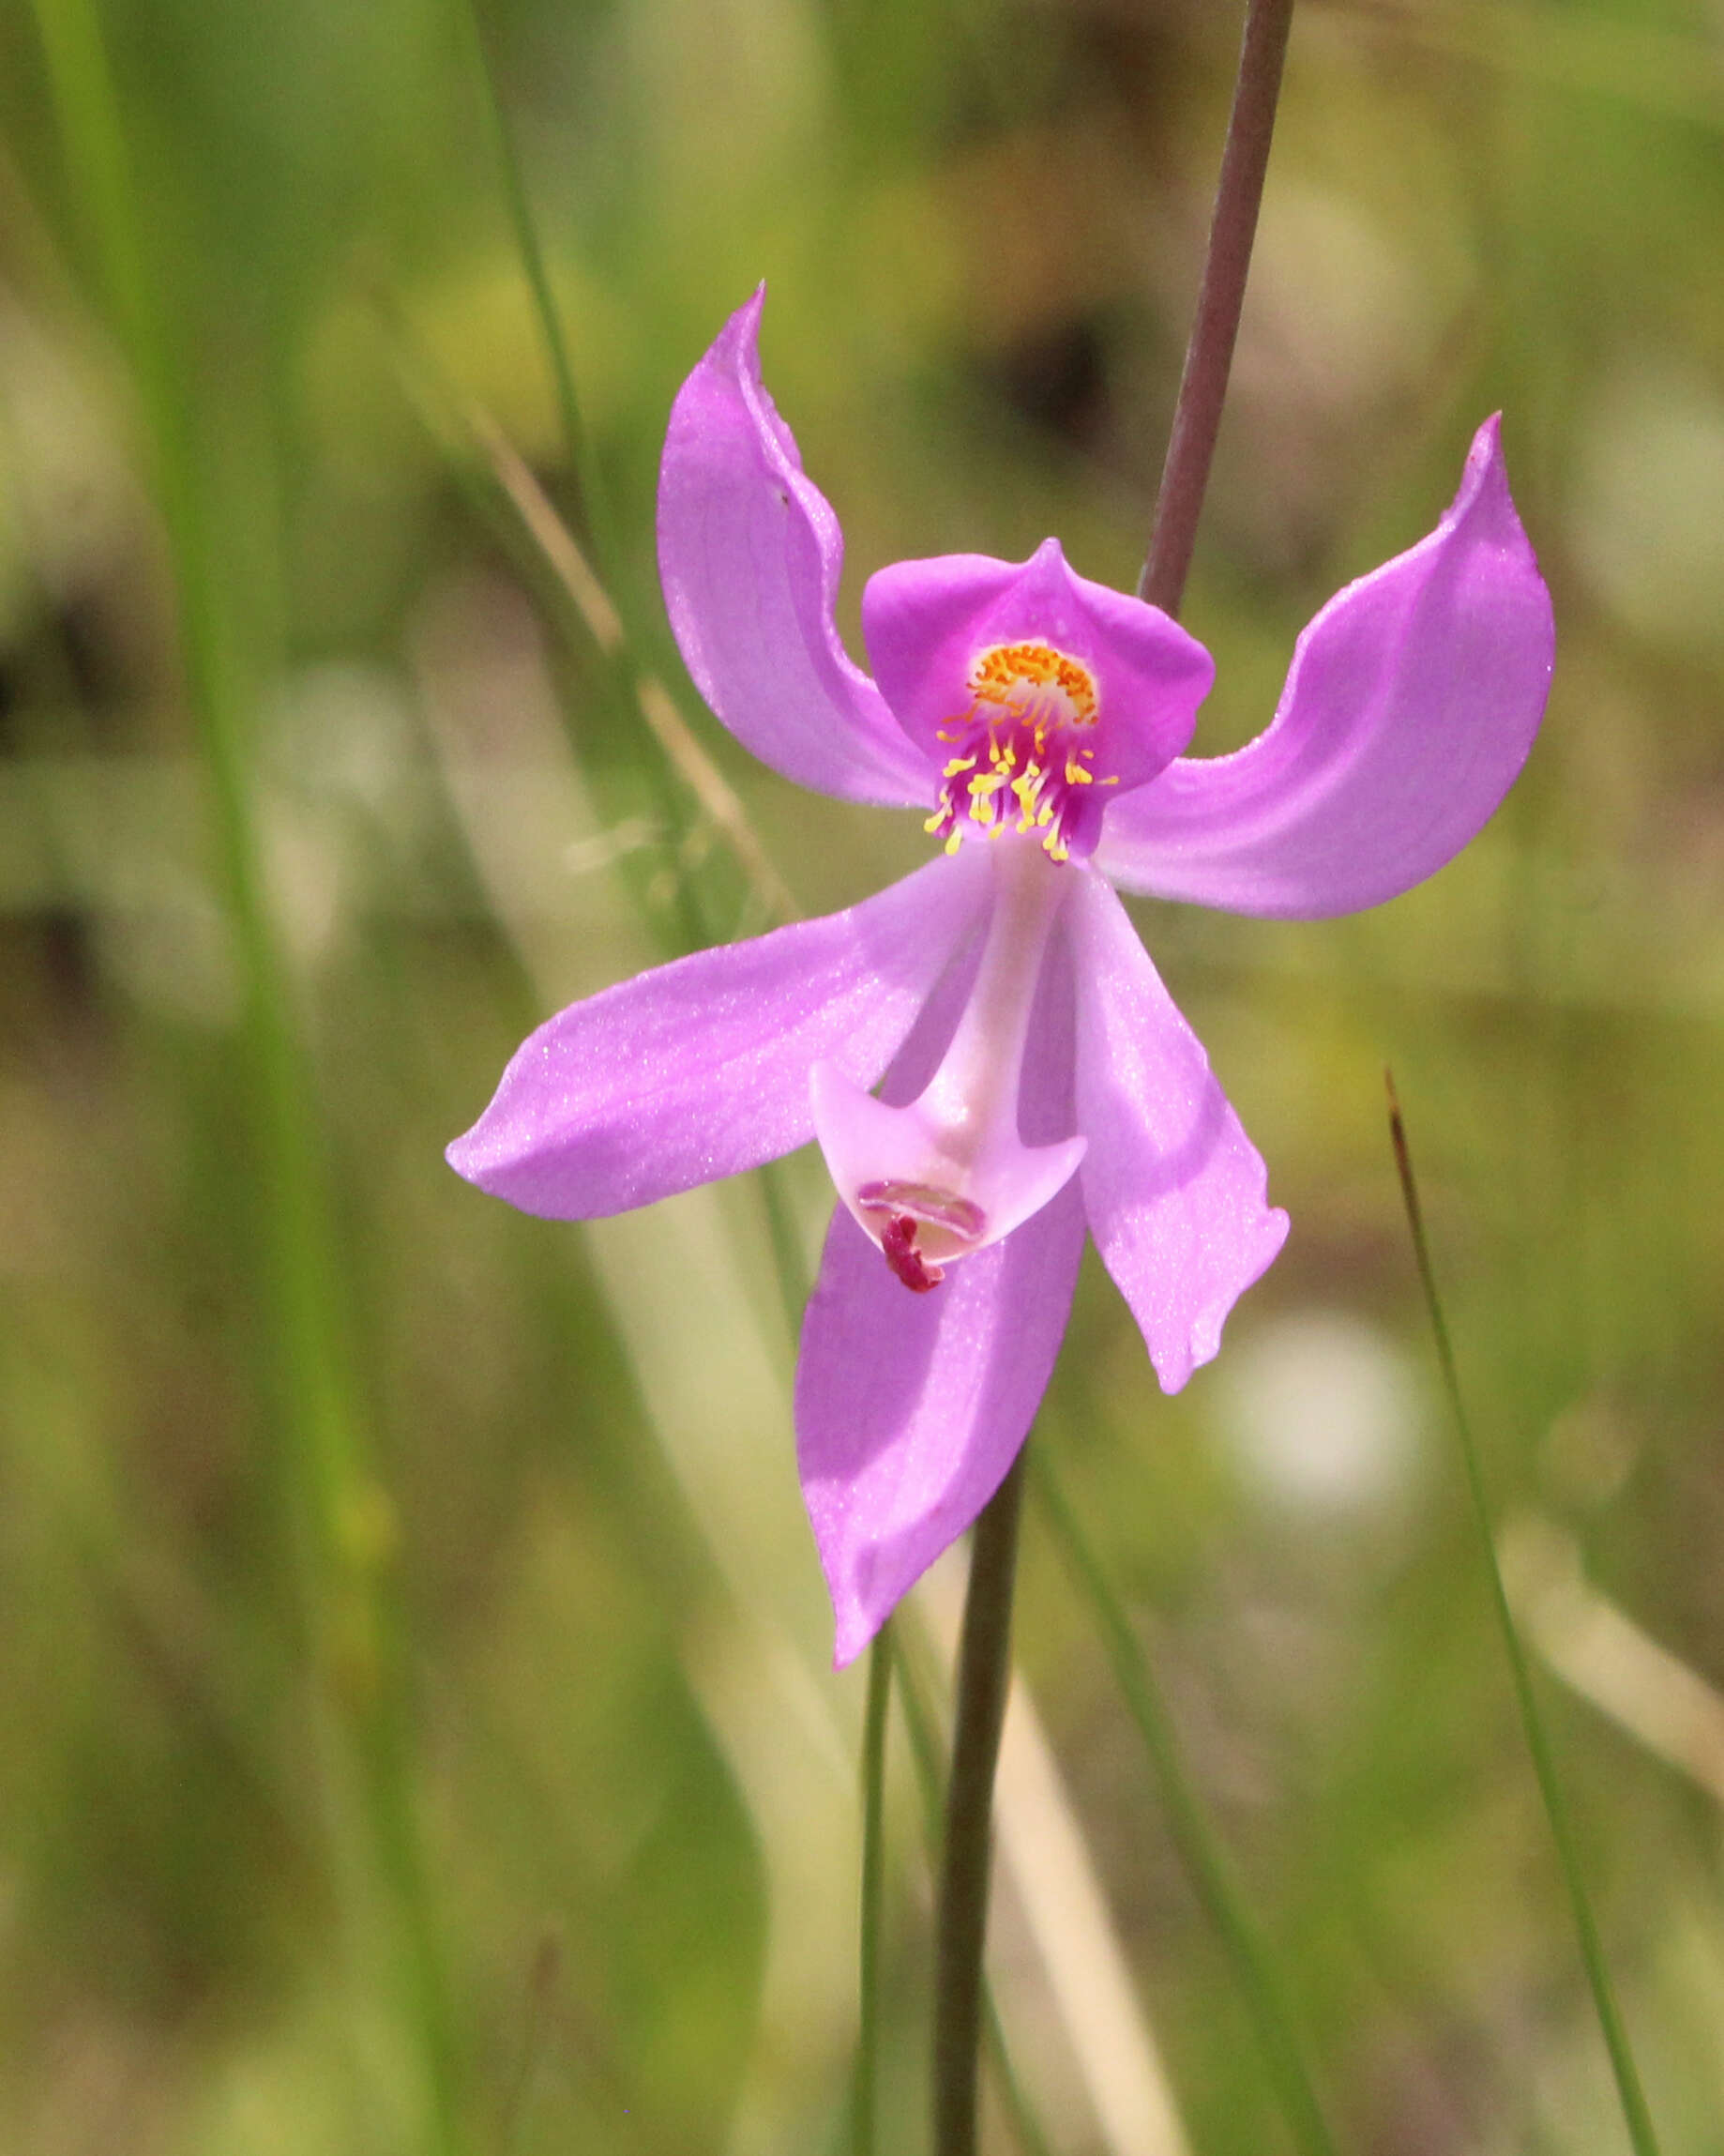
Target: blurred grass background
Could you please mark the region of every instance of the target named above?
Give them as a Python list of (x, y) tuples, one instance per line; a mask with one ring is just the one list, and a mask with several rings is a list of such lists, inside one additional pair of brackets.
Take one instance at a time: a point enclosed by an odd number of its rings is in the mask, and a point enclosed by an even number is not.
[[(737, 1185), (584, 1231), (529, 1221), (461, 1186), (440, 1160), (538, 1016), (665, 954), (767, 925), (775, 902), (635, 708), (639, 669), (666, 680), (802, 911), (847, 903), (924, 856), (917, 823), (812, 799), (750, 766), (697, 704), (666, 636), (652, 554), (655, 467), (670, 397), (733, 307), (766, 277), (765, 372), (849, 538), (844, 619), (881, 562), (955, 549), (1020, 556), (1052, 530), (1085, 574), (1131, 586), (1171, 413), (1236, 52), (1237, 9), (1184, 0), (485, 0), (476, 24), (456, 0), (5, 0), (0, 45), (0, 2148), (39, 2156), (299, 2156), (339, 2151), (798, 2155), (836, 2146), (853, 2033), (859, 1671), (828, 1675), (829, 1621), (792, 1472), (779, 1256), (810, 1267), (829, 1199), (816, 1161)], [(1668, 2156), (1724, 2143), (1724, 16), (1714, 0), (1308, 0), (1299, 13), (1234, 387), (1186, 617), (1219, 661), (1198, 747), (1228, 748), (1266, 721), (1298, 627), (1334, 587), (1429, 529), (1490, 409), (1559, 612), (1557, 687), (1528, 774), (1485, 838), (1430, 886), (1357, 920), (1290, 928), (1143, 905), (1142, 931), (1265, 1156), (1293, 1237), (1185, 1395), (1162, 1401), (1123, 1304), (1092, 1266), (1041, 1427), (1128, 1603), (1279, 1957), (1343, 2148), (1409, 2155), (1623, 2147), (1435, 1394), (1384, 1129), (1381, 1066), (1397, 1070), (1457, 1338), (1607, 1936)], [(1053, 1753), (1007, 1753), (996, 1978), (1023, 2087), (1058, 2156), (1258, 2156), (1283, 2144), (1230, 1973), (1187, 1887), (1094, 1632), (1031, 1512), (1018, 1643)], [(885, 2146), (922, 2147), (928, 1873), (901, 1729), (894, 1731)], [(497, 442), (513, 445), (595, 555), (629, 640), (607, 656), (525, 523)], [(509, 212), (510, 144), (571, 348), (581, 441), (571, 446)]]

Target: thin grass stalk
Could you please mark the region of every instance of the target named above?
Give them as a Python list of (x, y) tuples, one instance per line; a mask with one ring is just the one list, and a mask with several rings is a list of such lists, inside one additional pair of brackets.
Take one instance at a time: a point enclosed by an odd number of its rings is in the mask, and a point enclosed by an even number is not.
[[(479, 8), (468, 0), (464, 12), (510, 223), (549, 365), (570, 477), (575, 523), (597, 560), (610, 554), (602, 509), (566, 336)], [(598, 647), (603, 692), (614, 714), (641, 702), (638, 670), (628, 648), (624, 626), (603, 585), (522, 460), (481, 413), (466, 417), (487, 451), (506, 493), (524, 517), (546, 559)], [(679, 847), (684, 832), (682, 812), (661, 757), (649, 758), (645, 773), (668, 832)], [(674, 884), (682, 950), (693, 950), (708, 940), (689, 880), (679, 869)], [(572, 749), (579, 747), (568, 698), (561, 698)]]
[(189, 700), (213, 812), (221, 898), (237, 950), (242, 988), (241, 1045), (257, 1150), (261, 1287), (271, 1332), (270, 1386), (283, 1435), (294, 1568), (314, 1680), (312, 1717), (324, 1776), (330, 1853), (353, 1936), (374, 1880), (382, 1882), (394, 1926), (403, 2004), (420, 2048), (430, 2132), (439, 2150), (458, 2148), (455, 2052), (449, 2011), (413, 1814), (392, 1609), (383, 1578), (389, 1539), (386, 1500), (371, 1476), (335, 1302), (340, 1277), (310, 1078), (296, 1028), (291, 978), (265, 897), (250, 784), (247, 719), (257, 699), (234, 610), (224, 604), (220, 547), (185, 381), (136, 209), (128, 149), (98, 19), (89, 0), (35, 0), (72, 200), (86, 224), (113, 317), (137, 385), (176, 590)]
[(1303, 2156), (1335, 2156), (1333, 2143), (1303, 2055), (1288, 1997), (1231, 1860), (1188, 1774), (1174, 1729), (1134, 1629), (1122, 1607), (1044, 1450), (1037, 1451), (1030, 1469), (1036, 1498), (1080, 1595), (1088, 1602), (1122, 1695), (1158, 1775), (1171, 1833), (1197, 1893), (1225, 1947), (1259, 2037), (1266, 2066), (1293, 2144)]
[(499, 86), (490, 38), (476, 0), (466, 0), (465, 14), (514, 240), (522, 264), (552, 380), (560, 425), (571, 474), (575, 522), (589, 548), (601, 560), (609, 558), (611, 535), (591, 461), (590, 443), (582, 417), (565, 327), (555, 298), (513, 130)]
[[(511, 227), (551, 372), (565, 450), (570, 469), (575, 524), (599, 567), (612, 554), (612, 534), (582, 412), (562, 313), (558, 307), (512, 129), (498, 83), (491, 45), (476, 0), (466, 0), (465, 13)], [(564, 584), (598, 648), (606, 694), (619, 714), (633, 703), (647, 720), (661, 753), (648, 760), (645, 772), (668, 831), (680, 843), (685, 822), (666, 767), (677, 760), (656, 721), (655, 695), (668, 703), (658, 684), (642, 675), (630, 650), (622, 620), (597, 573), (585, 563), (578, 539), (567, 532), (521, 460), (495, 433), (486, 444), (505, 488), (532, 528), (552, 570)], [(688, 879), (678, 867), (675, 890), (683, 949), (691, 951), (709, 940)], [(781, 1231), (768, 1202), (768, 1220), (776, 1253)], [(535, 496), (542, 515), (535, 519)]]
[(1528, 1747), (1570, 1904), (1581, 1955), (1635, 2156), (1659, 2156), (1656, 2137), (1607, 1965), (1565, 1797), (1498, 1561), (1493, 1518), (1481, 1461), (1461, 1391), (1451, 1340), (1436, 1283), (1403, 1118), (1391, 1074), (1385, 1070), (1391, 1140), (1422, 1291), (1444, 1389), (1459, 1441), (1471, 1506)]

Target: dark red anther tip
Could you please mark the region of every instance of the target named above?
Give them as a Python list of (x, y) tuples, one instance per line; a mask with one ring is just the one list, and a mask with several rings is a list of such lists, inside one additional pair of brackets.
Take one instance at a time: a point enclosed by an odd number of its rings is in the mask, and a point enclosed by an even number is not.
[(929, 1266), (915, 1248), (915, 1239), (918, 1224), (912, 1215), (899, 1214), (892, 1217), (882, 1234), (881, 1248), (894, 1274), (907, 1287), (916, 1293), (927, 1293), (939, 1284), (945, 1276), (941, 1268)]

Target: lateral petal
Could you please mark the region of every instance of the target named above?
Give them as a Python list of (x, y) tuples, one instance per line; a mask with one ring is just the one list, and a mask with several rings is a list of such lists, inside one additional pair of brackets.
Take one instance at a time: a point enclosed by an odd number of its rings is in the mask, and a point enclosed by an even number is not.
[(1098, 874), (1089, 873), (1066, 909), (1077, 977), (1077, 1122), (1089, 1143), (1079, 1175), (1089, 1223), (1104, 1262), (1134, 1313), (1164, 1391), (1175, 1391), (1217, 1351), (1223, 1323), (1236, 1299), (1270, 1265), (1288, 1233), (1288, 1216), (1265, 1204), (1266, 1171), (1209, 1068), (1205, 1051), (1168, 994), (1120, 902)]
[(790, 1152), (813, 1136), (808, 1081), (812, 1063), (830, 1059), (860, 1085), (872, 1085), (897, 1051), (940, 978), (986, 910), (991, 889), (985, 862), (964, 853), (939, 858), (856, 907), (679, 960), (573, 1005), (539, 1027), (514, 1055), (480, 1120), (446, 1150), (450, 1164), (469, 1181), (533, 1214), (566, 1219), (608, 1216)]
[(1265, 732), (1232, 756), (1175, 760), (1153, 783), (1109, 805), (1094, 861), (1111, 880), (1131, 889), (1249, 914), (1314, 919), (1362, 909), (1405, 891), (1446, 863), (1491, 816), (1527, 758), (1546, 705), (1553, 663), (1553, 624), (1550, 598), (1509, 493), (1495, 417), (1477, 431), (1456, 500), (1434, 530), (1414, 547), (1338, 593), (1302, 631), (1277, 714)]
[(658, 517), (660, 574), (673, 630), (691, 676), (712, 709), (745, 747), (781, 774), (816, 791), (874, 804), (928, 806), (938, 774), (899, 728), (873, 685), (846, 655), (833, 618), (844, 545), (835, 512), (803, 471), (796, 445), (761, 381), (757, 345), (764, 286), (735, 313), (684, 385), (673, 406), (661, 468)]

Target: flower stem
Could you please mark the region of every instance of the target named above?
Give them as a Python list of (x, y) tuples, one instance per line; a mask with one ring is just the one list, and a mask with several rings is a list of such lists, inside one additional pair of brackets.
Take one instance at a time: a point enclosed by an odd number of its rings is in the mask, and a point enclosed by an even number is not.
[(1170, 1830), (1194, 1887), (1233, 1962), (1293, 2144), (1302, 2156), (1333, 2156), (1334, 2147), (1305, 2063), (1291, 2007), (1226, 1849), (1214, 1831), (1186, 1769), (1172, 1725), (1141, 1646), (1047, 1457), (1038, 1453), (1033, 1470), (1037, 1497), (1075, 1584), (1089, 1602), (1123, 1696), (1158, 1774)]
[(954, 1737), (938, 1906), (934, 2035), (934, 2156), (973, 2156), (976, 2147), (979, 2039), (982, 2016), (982, 1962), (991, 1867), (992, 1789), (1009, 1680), (1010, 1623), (1025, 1457), (1022, 1451), (975, 1525), (959, 1662)]
[(1224, 151), (1197, 311), (1189, 340), (1139, 596), (1175, 616), (1179, 613), (1225, 397), (1270, 148), (1294, 0), (1249, 0), (1234, 99)]
[(1581, 1954), (1635, 2156), (1658, 2156), (1657, 2142), (1605, 1959), (1568, 1814), (1498, 1562), (1492, 1517), (1481, 1463), (1463, 1402), (1448, 1330), (1436, 1286), (1405, 1130), (1391, 1073), (1385, 1070), (1391, 1138), (1416, 1263), (1444, 1389), (1459, 1440), (1470, 1498), (1528, 1746), (1570, 1903)]
[(269, 903), (252, 758), (257, 712), (280, 663), (251, 625), (273, 615), (268, 459), (271, 415), (251, 400), (249, 368), (219, 399), (204, 391), (189, 335), (172, 304), (108, 55), (100, 8), (91, 0), (36, 0), (35, 9), (73, 209), (85, 221), (117, 338), (131, 367), (173, 580), (187, 703), (206, 785), (216, 883), (233, 941), (241, 995), (237, 1044), (250, 1146), (241, 1194), (254, 1243), (247, 1293), (261, 1311), (260, 1420), (277, 1442), (295, 1628), (310, 1675), (306, 1734), (351, 1984), (373, 1996), (380, 1971), (415, 2049), (421, 2146), (449, 2156), (464, 2145), (456, 2033), (436, 1910), (414, 1804), (412, 1738), (393, 1567), (394, 1513), (372, 1463), (341, 1302), (345, 1258), (329, 1194), (316, 1090), (284, 941)]
[[(938, 1917), (934, 2059), (934, 2156), (974, 2156), (976, 2141), (977, 2049), (982, 2015), (982, 1960), (990, 1869), (991, 1793), (1009, 1674), (1010, 1613), (1024, 1464), (1022, 1453), (976, 1524), (960, 1661), (957, 1714)], [(1140, 595), (1175, 615), (1181, 600), (1223, 404), (1266, 168), (1293, 0), (1249, 0), (1240, 66), (1197, 312), (1189, 342)]]
[[(912, 1760), (922, 1802), (929, 1852), (938, 1851), (942, 1831), (942, 1785), (945, 1776), (932, 1710), (923, 1693), (913, 1658), (900, 1639), (894, 1639), (894, 1671)], [(984, 1970), (982, 1981), (983, 2040), (996, 2086), (1023, 2156), (1051, 2156), (1050, 2146), (1013, 2067), (1000, 2017)]]
[(862, 1756), (863, 1820), (860, 1909), (858, 2038), (853, 2106), (852, 2156), (873, 2156), (879, 2033), (879, 1971), (884, 1879), (884, 1790), (887, 1721), (894, 1657), (889, 1619), (871, 1643)]

